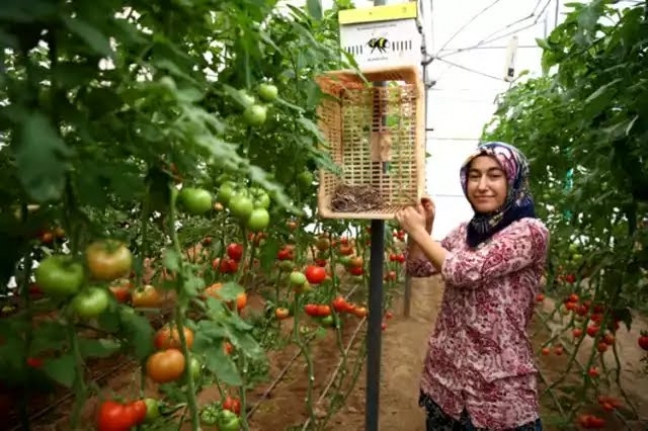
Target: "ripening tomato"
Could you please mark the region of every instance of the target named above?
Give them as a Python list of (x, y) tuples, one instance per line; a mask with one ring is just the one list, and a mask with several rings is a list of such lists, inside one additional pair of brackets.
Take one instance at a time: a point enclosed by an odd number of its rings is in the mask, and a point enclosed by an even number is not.
[(353, 254), (354, 253), (354, 249), (352, 245), (342, 245), (344, 244), (340, 245), (339, 250), (340, 254), (344, 256), (349, 256)]
[[(171, 325), (166, 325), (157, 331), (154, 340), (155, 347), (160, 350), (176, 348), (180, 350), (181, 346), (180, 335), (178, 329), (174, 326), (172, 330)], [(194, 334), (192, 330), (185, 326), (184, 325), (183, 330), (187, 347), (189, 350), (193, 346), (194, 338)]]
[(279, 320), (283, 320), (287, 318), (288, 318), (290, 313), (288, 309), (283, 307), (280, 307), (275, 310), (275, 315)]
[(582, 329), (579, 328), (575, 328), (573, 331), (573, 337), (576, 338), (580, 338), (583, 334), (583, 333)]
[(366, 317), (368, 313), (368, 311), (366, 307), (355, 307), (353, 311), (354, 315), (360, 318)]
[(363, 258), (360, 256), (352, 256), (349, 262), (350, 266), (355, 267), (362, 267), (364, 263)]
[(91, 243), (86, 249), (86, 262), (91, 275), (94, 279), (104, 281), (112, 281), (127, 275), (131, 271), (133, 258), (131, 253), (124, 243), (114, 240), (101, 240)]
[(186, 366), (186, 360), (182, 352), (176, 349), (169, 349), (153, 353), (146, 361), (146, 374), (153, 382), (162, 384), (171, 382), (177, 380), (182, 377)]
[(330, 242), (328, 238), (324, 237), (319, 237), (316, 243), (316, 246), (319, 251), (323, 252), (328, 250), (330, 246)]
[(157, 307), (161, 305), (163, 299), (161, 294), (156, 288), (151, 285), (145, 285), (142, 289), (138, 289), (132, 292), (132, 303), (133, 307), (138, 308), (153, 308)]
[(108, 287), (112, 293), (115, 297), (119, 303), (125, 303), (129, 298), (131, 294), (129, 285), (117, 285), (113, 286)]
[(592, 366), (588, 371), (588, 373), (589, 377), (594, 378), (600, 377), (599, 376), (600, 374), (598, 369), (596, 367)]

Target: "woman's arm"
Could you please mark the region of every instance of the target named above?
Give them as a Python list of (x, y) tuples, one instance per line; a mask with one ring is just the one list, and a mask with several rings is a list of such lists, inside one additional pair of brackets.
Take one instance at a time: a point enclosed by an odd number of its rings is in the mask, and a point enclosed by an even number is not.
[(453, 252), (444, 248), (422, 232), (422, 229), (416, 229), (411, 234), (413, 240), (417, 242), (425, 255), (436, 269), (440, 271), (447, 282), (455, 287), (473, 288), (509, 273), (515, 272), (545, 258), (548, 240), (548, 231), (542, 222), (536, 219), (522, 219), (501, 232), (497, 237), (492, 239), (491, 242), (476, 250), (460, 250)]
[(415, 229), (410, 234), (409, 240), (413, 242), (420, 257), (426, 258), (434, 269), (440, 272), (442, 268), (445, 257), (448, 252), (441, 244), (433, 240), (429, 233), (428, 233), (423, 229)]

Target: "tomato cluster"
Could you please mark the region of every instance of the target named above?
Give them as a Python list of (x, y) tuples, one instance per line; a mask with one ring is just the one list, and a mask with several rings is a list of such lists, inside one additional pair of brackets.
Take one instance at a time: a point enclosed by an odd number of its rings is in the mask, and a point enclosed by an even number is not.
[(132, 428), (142, 424), (147, 421), (153, 420), (159, 416), (159, 408), (157, 400), (150, 399), (138, 400), (123, 403), (115, 400), (107, 400), (101, 403), (97, 411), (96, 420), (97, 431), (128, 431)]

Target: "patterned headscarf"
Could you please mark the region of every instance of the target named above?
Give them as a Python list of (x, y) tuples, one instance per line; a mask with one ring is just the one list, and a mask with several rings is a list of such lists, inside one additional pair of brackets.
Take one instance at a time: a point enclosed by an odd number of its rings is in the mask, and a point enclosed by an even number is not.
[(506, 176), (508, 185), (507, 195), (504, 205), (493, 213), (483, 214), (476, 212), (467, 227), (467, 242), (470, 247), (475, 247), (487, 240), (493, 235), (519, 219), (530, 217), (535, 218), (534, 204), (528, 187), (529, 167), (528, 162), (524, 155), (516, 148), (509, 144), (498, 142), (488, 142), (479, 144), (475, 152), (469, 156), (462, 166), (460, 173), (461, 182), (464, 193), (468, 199), (467, 186), (468, 170), (473, 159), (482, 155), (493, 156), (499, 163)]

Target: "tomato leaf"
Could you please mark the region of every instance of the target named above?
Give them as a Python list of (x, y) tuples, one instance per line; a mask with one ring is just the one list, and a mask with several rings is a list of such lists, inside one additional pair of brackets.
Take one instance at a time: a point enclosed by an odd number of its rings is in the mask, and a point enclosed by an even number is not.
[(134, 313), (122, 312), (121, 315), (121, 319), (125, 334), (127, 335), (130, 346), (133, 350), (137, 359), (141, 361), (145, 358), (153, 351), (154, 347), (151, 341), (154, 336), (154, 331), (148, 319), (143, 316)]
[(121, 348), (120, 343), (113, 340), (105, 339), (88, 339), (80, 338), (78, 341), (82, 357), (87, 358), (106, 358), (117, 352)]
[(83, 21), (77, 18), (64, 17), (63, 20), (70, 31), (78, 36), (86, 42), (88, 46), (92, 48), (97, 53), (110, 58), (114, 58), (114, 53), (110, 45), (109, 39), (94, 27)]
[(244, 292), (243, 287), (239, 284), (235, 282), (226, 282), (219, 291), (219, 295), (223, 300), (228, 301), (236, 299), (239, 294)]
[(66, 161), (71, 152), (45, 115), (39, 112), (33, 112), (24, 117), (20, 131), (21, 137), (19, 144), (15, 150), (15, 155), (19, 178), (30, 198), (39, 203), (60, 200), (64, 189), (67, 166)]
[(221, 382), (227, 385), (234, 386), (241, 386), (243, 382), (237, 369), (235, 364), (229, 356), (224, 351), (221, 345), (214, 345), (205, 351), (205, 366), (210, 372), (214, 373)]
[(165, 268), (172, 272), (176, 272), (179, 271), (180, 267), (181, 256), (174, 250), (170, 248), (167, 248), (162, 259), (162, 263)]
[(277, 238), (272, 237), (266, 239), (264, 243), (261, 247), (259, 258), (261, 267), (264, 271), (269, 272), (274, 264), (277, 254), (280, 249), (280, 244)]
[(51, 379), (68, 388), (72, 387), (75, 377), (76, 371), (75, 360), (71, 353), (53, 359), (49, 359), (44, 362), (42, 369)]
[(253, 358), (260, 358), (264, 356), (264, 352), (260, 345), (254, 338), (251, 334), (241, 331), (234, 327), (230, 327), (229, 338), (230, 342), (239, 349), (243, 351), (248, 357)]

